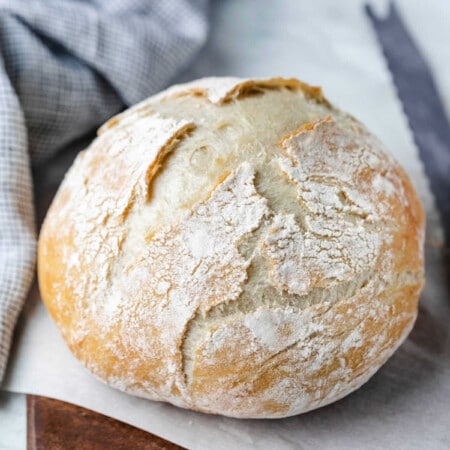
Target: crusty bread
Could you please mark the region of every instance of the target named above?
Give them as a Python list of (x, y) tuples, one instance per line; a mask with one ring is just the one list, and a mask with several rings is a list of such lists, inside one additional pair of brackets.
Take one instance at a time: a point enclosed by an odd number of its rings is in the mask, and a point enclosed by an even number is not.
[(423, 210), (407, 175), (360, 122), (330, 105), (319, 90), (294, 79), (246, 80), (231, 78), (212, 78), (174, 87), (131, 108), (105, 124), (88, 150), (80, 154), (64, 181), (44, 222), (39, 243), (39, 279), (42, 297), (70, 349), (93, 374), (114, 387), (136, 395), (210, 413), (245, 418), (273, 418), (293, 415), (333, 402), (363, 385), (390, 356), (410, 332), (416, 316), (418, 297), (423, 284)]

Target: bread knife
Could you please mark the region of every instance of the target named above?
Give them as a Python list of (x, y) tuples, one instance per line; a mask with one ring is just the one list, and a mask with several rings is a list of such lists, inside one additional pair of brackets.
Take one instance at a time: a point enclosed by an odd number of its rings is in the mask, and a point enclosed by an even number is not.
[(366, 12), (373, 26), (385, 57), (410, 127), (434, 195), (441, 217), (447, 249), (450, 249), (450, 125), (432, 74), (425, 59), (416, 45), (412, 36), (406, 27), (397, 8), (394, 3), (390, 2), (388, 13), (385, 18), (377, 16), (370, 5), (366, 5)]

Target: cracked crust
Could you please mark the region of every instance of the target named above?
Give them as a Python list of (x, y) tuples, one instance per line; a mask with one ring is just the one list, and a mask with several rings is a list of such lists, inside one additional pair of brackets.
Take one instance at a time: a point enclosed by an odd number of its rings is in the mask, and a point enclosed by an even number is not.
[(310, 100), (324, 105), (331, 109), (333, 107), (324, 96), (320, 87), (310, 85), (294, 78), (287, 79), (279, 77), (268, 79), (261, 79), (255, 80), (230, 77), (212, 77), (196, 80), (192, 82), (173, 86), (165, 91), (155, 96), (143, 101), (124, 112), (115, 116), (109, 120), (99, 129), (98, 133), (101, 134), (112, 127), (120, 126), (145, 115), (153, 114), (155, 110), (152, 105), (160, 101), (169, 101), (174, 98), (186, 96), (202, 97), (214, 104), (223, 104), (231, 101), (235, 99), (242, 99), (249, 96), (262, 95), (267, 89), (279, 89), (283, 88), (296, 92), (300, 92)]
[(408, 177), (377, 140), (359, 122), (331, 106), (319, 90), (294, 79), (245, 80), (213, 78), (176, 86), (147, 100), (105, 123), (91, 147), (80, 155), (63, 182), (44, 223), (39, 242), (39, 281), (43, 300), (72, 351), (95, 376), (117, 388), (136, 395), (200, 411), (237, 417), (272, 418), (297, 414), (330, 403), (358, 388), (383, 364), (408, 334), (416, 318), (418, 297), (423, 284), (423, 211)]

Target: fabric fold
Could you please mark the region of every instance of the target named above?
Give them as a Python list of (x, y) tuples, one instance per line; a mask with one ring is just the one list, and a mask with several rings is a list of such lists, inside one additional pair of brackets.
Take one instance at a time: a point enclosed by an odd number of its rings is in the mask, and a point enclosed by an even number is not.
[(14, 327), (32, 280), (35, 262), (36, 241), (30, 165), (43, 162), (75, 140), (84, 136), (123, 108), (141, 100), (167, 86), (178, 72), (187, 65), (205, 41), (208, 29), (206, 20), (207, 0), (171, 0), (162, 2), (143, 0), (95, 0), (80, 2), (65, 0), (0, 0), (0, 169), (0, 382), (3, 377)]

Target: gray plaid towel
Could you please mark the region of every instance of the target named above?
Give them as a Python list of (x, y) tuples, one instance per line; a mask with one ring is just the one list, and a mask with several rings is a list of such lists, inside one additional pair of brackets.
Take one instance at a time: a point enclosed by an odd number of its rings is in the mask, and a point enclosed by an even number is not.
[(35, 0), (0, 0), (0, 382), (3, 376), (14, 326), (33, 277), (36, 242), (30, 164), (44, 160), (102, 123), (113, 114), (163, 88), (192, 57), (203, 43), (207, 34), (206, 12), (207, 0)]

